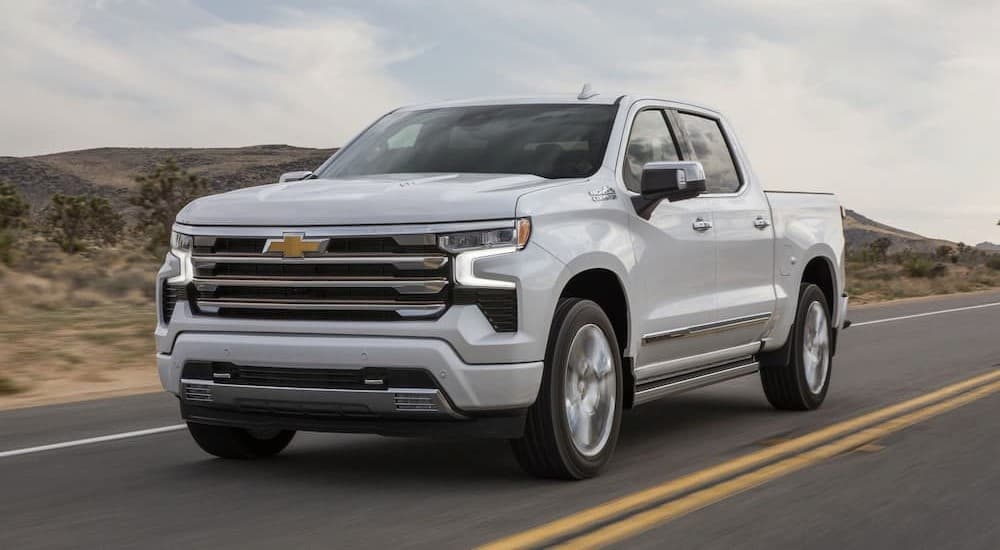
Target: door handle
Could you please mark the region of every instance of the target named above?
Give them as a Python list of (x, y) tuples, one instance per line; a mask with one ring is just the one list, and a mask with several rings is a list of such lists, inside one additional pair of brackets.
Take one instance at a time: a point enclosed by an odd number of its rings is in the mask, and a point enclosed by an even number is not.
[(762, 216), (757, 216), (754, 222), (754, 226), (759, 229), (764, 229), (770, 226), (770, 222)]
[(713, 223), (700, 217), (699, 217), (693, 222), (692, 226), (695, 231), (703, 232), (713, 228)]

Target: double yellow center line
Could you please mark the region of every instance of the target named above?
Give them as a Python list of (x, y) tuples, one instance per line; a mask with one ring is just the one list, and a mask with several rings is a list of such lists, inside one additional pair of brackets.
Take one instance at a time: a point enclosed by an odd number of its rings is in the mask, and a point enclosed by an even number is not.
[(568, 548), (599, 548), (627, 539), (673, 519), (741, 492), (877, 440), (897, 431), (1000, 391), (1000, 369), (948, 386), (927, 394), (857, 417), (773, 446), (611, 501), (540, 526), (481, 546), (479, 550), (502, 550), (545, 547)]

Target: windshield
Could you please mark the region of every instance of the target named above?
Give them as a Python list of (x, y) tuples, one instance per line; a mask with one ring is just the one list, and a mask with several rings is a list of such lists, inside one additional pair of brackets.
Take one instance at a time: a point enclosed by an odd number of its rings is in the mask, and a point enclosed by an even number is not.
[(323, 178), (339, 178), (394, 173), (481, 173), (532, 174), (551, 179), (586, 177), (592, 175), (602, 163), (616, 109), (615, 105), (528, 104), (445, 108), (391, 113), (377, 122), (341, 153), (318, 175)]

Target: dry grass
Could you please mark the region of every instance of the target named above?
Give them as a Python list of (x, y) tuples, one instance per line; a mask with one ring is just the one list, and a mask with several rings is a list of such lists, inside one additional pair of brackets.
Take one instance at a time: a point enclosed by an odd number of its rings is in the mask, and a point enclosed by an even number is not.
[(1000, 271), (983, 266), (972, 267), (964, 265), (947, 264), (947, 271), (943, 276), (931, 278), (907, 276), (904, 266), (893, 264), (877, 264), (873, 265), (851, 262), (848, 266), (848, 290), (852, 304), (859, 304), (906, 298), (967, 292), (1000, 288)]
[(93, 251), (77, 256), (68, 256), (42, 242), (32, 242), (19, 256), (16, 269), (0, 267), (0, 342), (4, 343), (0, 348), (0, 409), (50, 401), (67, 401), (87, 396), (157, 389), (152, 331), (155, 326), (155, 308), (153, 304), (153, 283), (157, 262), (149, 256), (126, 252), (127, 246), (117, 250)]
[[(155, 367), (153, 333), (155, 325), (153, 282), (159, 261), (132, 246), (68, 256), (44, 241), (33, 241), (20, 251), (15, 269), (0, 267), (0, 409), (38, 404), (159, 390), (159, 384)], [(929, 279), (907, 277), (903, 265), (849, 263), (849, 289), (853, 305), (902, 298), (971, 291), (1000, 287), (1000, 271), (983, 266), (973, 267), (949, 264), (944, 276)]]
[(152, 333), (155, 326), (154, 308), (150, 305), (140, 307), (130, 304), (103, 303), (94, 306), (38, 309), (0, 317), (0, 340), (13, 344), (0, 347), (0, 365), (4, 366), (0, 386), (0, 408), (20, 402), (29, 403), (52, 396), (70, 398), (79, 395), (125, 390), (155, 390), (158, 382), (153, 356), (154, 348)]

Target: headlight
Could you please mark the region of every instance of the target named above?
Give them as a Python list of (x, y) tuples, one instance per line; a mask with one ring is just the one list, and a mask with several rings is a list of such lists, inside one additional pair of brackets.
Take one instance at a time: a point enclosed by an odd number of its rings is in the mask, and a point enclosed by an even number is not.
[(170, 242), (171, 250), (189, 254), (193, 247), (193, 237), (175, 231), (171, 233)]
[(172, 232), (170, 240), (170, 254), (178, 258), (180, 265), (180, 274), (171, 277), (167, 280), (168, 284), (177, 285), (184, 285), (190, 282), (193, 277), (193, 269), (191, 261), (191, 256), (193, 249), (193, 239), (191, 236), (176, 232)]
[(525, 247), (530, 237), (531, 225), (529, 217), (511, 221), (506, 227), (499, 227), (494, 229), (478, 230), (439, 235), (439, 245), (442, 249), (455, 254), (455, 279), (460, 286), (478, 288), (515, 289), (517, 285), (512, 281), (477, 276), (475, 272), (475, 263), (480, 259), (513, 253)]
[(473, 250), (512, 247), (522, 249), (527, 243), (530, 236), (531, 228), (530, 218), (521, 218), (513, 222), (510, 226), (493, 229), (452, 233), (439, 236), (439, 246), (448, 252), (457, 253)]

